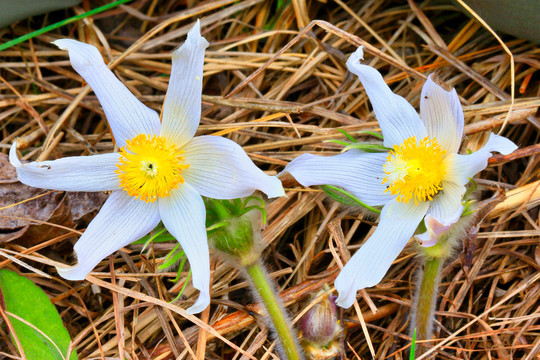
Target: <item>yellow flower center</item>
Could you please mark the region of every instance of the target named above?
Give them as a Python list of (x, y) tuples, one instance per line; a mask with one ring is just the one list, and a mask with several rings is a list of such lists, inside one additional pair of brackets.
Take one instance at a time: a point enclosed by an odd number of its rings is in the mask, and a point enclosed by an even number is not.
[(183, 170), (189, 167), (189, 164), (183, 163), (184, 158), (180, 155), (184, 152), (178, 149), (175, 145), (168, 146), (164, 137), (154, 135), (151, 137), (145, 134), (141, 134), (130, 140), (126, 141), (126, 145), (120, 149), (120, 162), (117, 164), (118, 170), (116, 170), (120, 180), (121, 186), (129, 195), (148, 202), (153, 202), (159, 197), (169, 196), (170, 190), (177, 188), (179, 183), (185, 183), (181, 174)]
[(426, 137), (418, 143), (414, 136), (406, 139), (401, 145), (395, 145), (389, 153), (386, 163), (384, 165), (384, 171), (387, 175), (381, 183), (388, 184), (386, 191), (390, 192), (393, 195), (397, 195), (398, 202), (407, 203), (413, 198), (416, 205), (420, 201), (432, 200), (434, 196), (442, 189), (442, 181), (446, 171), (444, 157), (446, 151), (442, 150), (436, 139), (432, 139)]

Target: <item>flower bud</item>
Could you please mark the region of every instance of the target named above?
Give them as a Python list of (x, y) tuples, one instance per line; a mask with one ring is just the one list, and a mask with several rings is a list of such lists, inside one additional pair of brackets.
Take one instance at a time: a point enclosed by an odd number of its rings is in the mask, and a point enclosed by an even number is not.
[(264, 209), (263, 205), (253, 206), (252, 197), (243, 201), (239, 199), (229, 200), (222, 200), (208, 199), (206, 203), (207, 211), (207, 228), (209, 244), (214, 251), (237, 266), (246, 266), (252, 264), (259, 259), (261, 250), (263, 248), (260, 234), (261, 218), (260, 213), (264, 213)]
[[(338, 338), (341, 331), (341, 327), (338, 323), (336, 302), (336, 295), (326, 295), (320, 302), (315, 305), (305, 314), (300, 318), (299, 323), (301, 342), (307, 358), (311, 360), (323, 360), (332, 359), (338, 356), (341, 352), (341, 345)], [(327, 291), (327, 289), (321, 289), (313, 298), (317, 298)]]

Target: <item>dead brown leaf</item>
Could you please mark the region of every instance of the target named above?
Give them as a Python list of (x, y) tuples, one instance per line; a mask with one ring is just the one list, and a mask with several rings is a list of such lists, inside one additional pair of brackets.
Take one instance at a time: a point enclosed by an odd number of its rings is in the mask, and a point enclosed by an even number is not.
[(66, 228), (74, 228), (75, 222), (86, 223), (90, 221), (106, 199), (107, 195), (103, 193), (87, 193), (83, 192), (69, 193), (40, 189), (24, 185), (17, 180), (15, 168), (10, 164), (7, 155), (0, 154), (0, 243), (14, 241), (23, 246), (32, 246), (66, 233)]

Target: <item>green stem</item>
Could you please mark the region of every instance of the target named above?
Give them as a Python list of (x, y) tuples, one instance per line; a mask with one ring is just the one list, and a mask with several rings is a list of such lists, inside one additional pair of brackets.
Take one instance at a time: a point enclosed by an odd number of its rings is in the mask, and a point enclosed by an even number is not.
[[(437, 297), (437, 293), (440, 280), (440, 274), (444, 260), (443, 258), (435, 257), (426, 257), (423, 271), (421, 274), (421, 282), (420, 287), (416, 290), (418, 291), (415, 303), (415, 316), (414, 327), (416, 330), (416, 340), (430, 340), (432, 336), (433, 328), (434, 313)], [(416, 349), (416, 356), (423, 353), (422, 349)]]
[(251, 280), (258, 295), (260, 296), (268, 314), (272, 321), (276, 334), (280, 341), (287, 360), (298, 360), (303, 359), (298, 350), (295, 338), (291, 332), (291, 326), (283, 312), (283, 308), (274, 293), (274, 291), (265, 272), (262, 268), (259, 262), (247, 266), (246, 269), (247, 273)]

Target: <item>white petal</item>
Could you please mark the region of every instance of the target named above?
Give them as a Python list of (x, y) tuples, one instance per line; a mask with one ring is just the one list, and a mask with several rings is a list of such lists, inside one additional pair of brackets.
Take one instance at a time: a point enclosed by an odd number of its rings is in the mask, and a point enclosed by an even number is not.
[(400, 144), (409, 137), (416, 136), (418, 140), (423, 139), (427, 134), (425, 127), (415, 109), (402, 97), (393, 93), (388, 86), (379, 72), (371, 66), (360, 64), (359, 60), (363, 59), (363, 52), (362, 47), (359, 47), (356, 52), (351, 55), (347, 62), (347, 68), (359, 78), (366, 91), (372, 105), (376, 117), (378, 121), (384, 137), (384, 145), (388, 147)]
[(77, 242), (74, 247), (78, 260), (78, 264), (71, 267), (57, 267), (59, 274), (69, 280), (83, 280), (90, 271), (103, 259), (123, 247), (137, 240), (156, 227), (159, 222), (159, 213), (157, 203), (148, 203), (135, 199), (122, 190), (113, 192)]
[(349, 308), (355, 300), (357, 291), (364, 288), (373, 286), (380, 282), (393, 262), (407, 244), (427, 210), (428, 202), (420, 202), (417, 207), (412, 201), (407, 204), (394, 201), (384, 207), (381, 214), (379, 225), (375, 231), (362, 247), (358, 250), (341, 271), (334, 283), (339, 295), (336, 302), (340, 307)]
[(432, 75), (430, 75), (422, 88), (420, 104), (420, 109), (421, 117), (426, 127), (428, 134), (431, 138), (436, 138), (441, 147), (449, 153), (454, 153), (458, 151), (463, 137), (464, 117), (461, 104), (454, 88), (450, 91), (446, 91), (432, 80)]
[(462, 213), (458, 210), (462, 208), (462, 197), (466, 190), (465, 186), (445, 181), (443, 181), (442, 184), (443, 189), (438, 193), (430, 203), (430, 207), (428, 213), (439, 221), (448, 221), (445, 219), (451, 219), (455, 217), (457, 212)]
[(228, 139), (215, 136), (202, 136), (193, 138), (186, 146), (184, 156), (186, 161), (190, 166), (183, 174), (186, 182), (193, 186), (201, 195), (217, 199), (229, 199), (250, 196), (256, 189), (266, 193), (268, 197), (276, 197), (285, 195), (281, 182), (277, 177), (267, 175), (256, 166), (238, 144)]
[(430, 214), (428, 209), (428, 213), (424, 219), (424, 221), (426, 228), (426, 232), (415, 236), (421, 246), (426, 247), (430, 247), (435, 245), (441, 237), (443, 235), (449, 230), (451, 226), (459, 220), (464, 208), (463, 206), (459, 206), (455, 213), (446, 218), (442, 219), (437, 219)]
[(505, 155), (509, 154), (518, 148), (517, 146), (507, 138), (491, 133), (488, 142), (480, 149), (474, 153), (467, 155), (452, 154), (447, 158), (448, 164), (448, 169), (444, 180), (463, 185), (469, 182), (469, 178), (472, 178), (473, 176), (487, 167), (488, 158), (492, 156), (492, 152), (496, 151)]
[(22, 164), (17, 156), (16, 149), (16, 142), (11, 147), (9, 156), (11, 164), (16, 168), (18, 179), (23, 183), (30, 186), (47, 189), (66, 191), (103, 191), (116, 190), (120, 188), (120, 183), (118, 177), (115, 172), (119, 158), (119, 153), (111, 153), (88, 156), (68, 157), (50, 161), (34, 162)]
[(200, 291), (199, 297), (196, 303), (187, 310), (190, 314), (198, 313), (204, 310), (210, 304), (209, 286), (210, 276), (209, 253), (205, 224), (206, 214), (205, 207), (202, 199), (195, 189), (186, 183), (184, 183), (178, 188), (171, 191), (170, 196), (158, 199), (160, 215), (165, 226), (168, 230), (179, 242), (187, 257), (191, 268), (193, 286)]
[(61, 49), (69, 51), (70, 60), (73, 67), (88, 83), (96, 95), (105, 113), (116, 142), (121, 147), (125, 145), (125, 141), (142, 133), (152, 135), (159, 135), (160, 123), (158, 113), (141, 103), (111, 71), (104, 62), (102, 56), (94, 46), (69, 39), (61, 39), (52, 42)]
[(309, 154), (304, 154), (294, 159), (285, 168), (282, 172), (289, 172), (298, 182), (304, 186), (321, 185), (334, 185), (342, 188), (370, 206), (384, 205), (393, 197), (388, 193), (384, 193), (386, 186), (382, 184), (382, 180), (386, 175), (383, 171), (383, 166), (388, 155), (387, 153), (367, 153), (353, 149), (339, 155), (326, 157)]
[(171, 140), (179, 146), (183, 145), (193, 137), (200, 121), (201, 109), (201, 101), (204, 55), (205, 50), (209, 44), (200, 34), (200, 24), (198, 19), (196, 23), (188, 34), (187, 39), (183, 45), (173, 53), (172, 60), (172, 67), (170, 79), (163, 110), (163, 125), (161, 134)]

